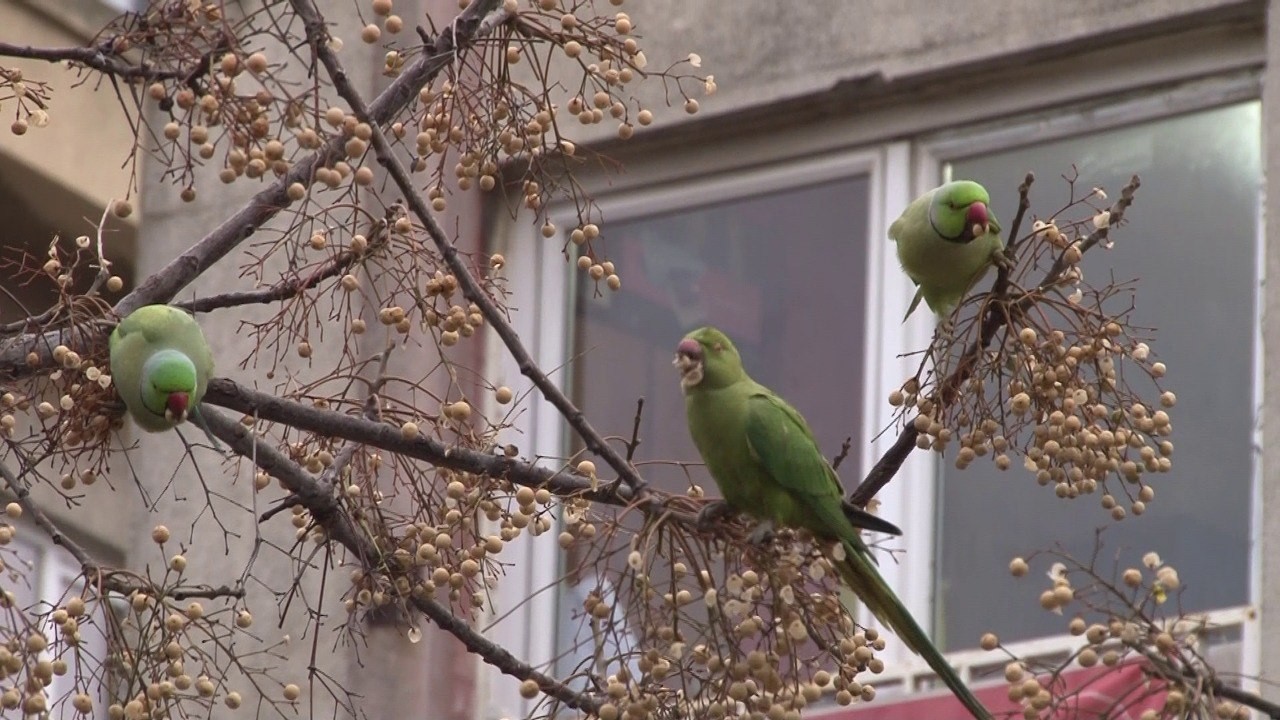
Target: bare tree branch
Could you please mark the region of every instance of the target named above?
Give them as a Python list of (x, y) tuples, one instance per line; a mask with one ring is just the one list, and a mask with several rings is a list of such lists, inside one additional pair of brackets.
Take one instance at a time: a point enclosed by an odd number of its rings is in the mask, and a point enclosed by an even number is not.
[[(293, 164), (287, 173), (259, 192), (208, 234), (147, 279), (117, 303), (115, 312), (120, 318), (145, 305), (169, 302), (184, 288), (293, 202), (286, 192), (292, 183), (310, 184), (316, 170), (343, 155), (346, 138), (337, 133), (321, 149)], [(432, 81), (453, 59), (457, 51), (463, 50), (507, 20), (506, 11), (498, 11), (486, 19), (486, 10), (493, 0), (472, 3), (413, 61), (407, 65), (396, 79), (366, 107), (361, 103), (361, 117), (376, 127), (388, 122), (406, 108), (421, 88)], [(0, 346), (0, 379), (10, 380), (29, 375), (38, 367), (48, 367), (52, 362), (52, 349), (60, 344), (76, 349), (89, 345), (110, 330), (108, 325), (91, 329), (79, 328), (18, 336)], [(307, 22), (321, 22), (315, 32), (323, 32), (323, 21), (316, 13)], [(36, 353), (37, 361), (33, 366), (27, 359), (29, 353)]]
[(68, 47), (56, 48), (24, 46), (0, 42), (0, 57), (9, 57), (42, 60), (52, 63), (61, 62), (69, 62), (84, 66), (115, 77), (128, 80), (151, 80), (171, 78), (183, 78), (187, 76), (186, 72), (163, 71), (145, 65), (135, 65), (111, 52), (108, 43), (95, 47)]
[(589, 451), (604, 459), (633, 493), (643, 493), (645, 485), (635, 468), (596, 431), (583, 413), (537, 365), (506, 318), (482, 288), (426, 205), (405, 167), (395, 155), (381, 128), (383, 121), (350, 82), (340, 61), (328, 45), (328, 37), (323, 20), (313, 4), (304, 0), (291, 0), (295, 10), (304, 18), (313, 47), (329, 74), (339, 95), (349, 104), (356, 117), (371, 126), (373, 146), (379, 161), (386, 169), (416, 216), (423, 224), (449, 268), (456, 278), (465, 297), (478, 306), (486, 321), (501, 339), (523, 375), (528, 377), (582, 439)]
[[(325, 530), (330, 538), (337, 541), (356, 556), (366, 570), (383, 569), (402, 573), (408, 569), (392, 567), (395, 559), (380, 552), (370, 537), (363, 534), (340, 504), (331, 487), (312, 477), (270, 445), (257, 443), (252, 433), (223, 413), (206, 408), (202, 412), (210, 430), (236, 453), (255, 462), (259, 468), (278, 478)], [(440, 627), (458, 638), (468, 649), (504, 673), (525, 681), (532, 680), (545, 693), (576, 709), (589, 713), (597, 713), (602, 702), (595, 697), (577, 692), (520, 660), (500, 646), (487, 639), (441, 604), (428, 597), (413, 596), (411, 604)]]
[(593, 489), (588, 479), (513, 459), (501, 454), (488, 454), (462, 447), (454, 447), (422, 435), (408, 439), (396, 428), (384, 423), (372, 422), (364, 417), (317, 408), (310, 404), (291, 401), (247, 388), (227, 379), (218, 378), (210, 381), (204, 401), (268, 421), (282, 423), (301, 430), (349, 440), (456, 470), (506, 479), (515, 484), (537, 488), (544, 487), (562, 497), (577, 496), (596, 502), (623, 504), (635, 499), (627, 489), (611, 495), (603, 489)]
[[(243, 588), (224, 585), (218, 587), (204, 586), (192, 587), (162, 588), (141, 579), (126, 571), (117, 571), (103, 565), (86, 549), (66, 534), (32, 498), (27, 484), (4, 463), (0, 463), (0, 477), (8, 491), (12, 493), (23, 510), (54, 544), (65, 549), (79, 564), (81, 571), (91, 584), (125, 596), (137, 591), (142, 591), (156, 597), (166, 597), (176, 600), (226, 598), (242, 598), (246, 595)], [(134, 582), (126, 582), (125, 578), (131, 578)]]

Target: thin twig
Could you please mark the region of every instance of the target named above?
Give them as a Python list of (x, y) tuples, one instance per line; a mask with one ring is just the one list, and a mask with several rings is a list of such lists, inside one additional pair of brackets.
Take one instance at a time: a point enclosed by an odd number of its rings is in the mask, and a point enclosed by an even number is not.
[(625, 459), (629, 463), (633, 462), (634, 455), (642, 441), (639, 436), (639, 432), (640, 428), (644, 403), (644, 398), (640, 397), (637, 401), (637, 405), (633, 425), (633, 429), (630, 440), (626, 444), (626, 455)]
[(254, 304), (266, 304), (289, 299), (317, 286), (322, 282), (347, 272), (358, 262), (366, 259), (385, 243), (386, 220), (378, 219), (372, 226), (368, 236), (374, 239), (361, 254), (348, 249), (341, 252), (303, 278), (281, 279), (270, 287), (251, 291), (237, 291), (202, 297), (192, 300), (173, 304), (194, 313), (203, 313), (225, 308)]
[(847, 436), (842, 443), (841, 447), (837, 455), (833, 458), (832, 465), (832, 470), (838, 470), (843, 461), (847, 458), (852, 446), (852, 436)]

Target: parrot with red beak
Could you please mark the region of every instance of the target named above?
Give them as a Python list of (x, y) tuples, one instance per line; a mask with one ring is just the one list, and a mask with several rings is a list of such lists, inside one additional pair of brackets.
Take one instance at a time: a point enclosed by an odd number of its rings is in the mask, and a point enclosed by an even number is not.
[(935, 314), (944, 319), (948, 318), (973, 285), (984, 276), (992, 264), (1003, 260), (1004, 242), (1000, 235), (1001, 228), (989, 206), (990, 198), (986, 188), (974, 181), (956, 180), (933, 189), (911, 202), (889, 229), (888, 235), (896, 244), (899, 260), (905, 272), (919, 288), (903, 320), (909, 317), (922, 298)]
[(895, 525), (846, 501), (836, 472), (823, 456), (807, 423), (794, 407), (748, 375), (736, 347), (724, 333), (713, 327), (702, 327), (688, 334), (679, 342), (673, 363), (679, 372), (691, 438), (726, 501), (708, 506), (699, 517), (700, 525), (710, 516), (733, 510), (753, 516), (759, 521), (749, 540), (753, 543), (766, 542), (776, 525), (807, 529), (818, 539), (829, 544), (830, 557), (841, 579), (878, 618), (894, 631), (912, 651), (919, 653), (976, 720), (991, 720), (991, 715), (971, 692), (876, 569), (876, 562), (858, 528), (898, 535), (902, 533)]
[(143, 306), (125, 317), (112, 332), (109, 342), (112, 380), (129, 413), (139, 427), (151, 433), (170, 429), (192, 418), (199, 419), (197, 407), (205, 394), (208, 381), (213, 371), (213, 358), (210, 348), (194, 318), (183, 310), (166, 305)]

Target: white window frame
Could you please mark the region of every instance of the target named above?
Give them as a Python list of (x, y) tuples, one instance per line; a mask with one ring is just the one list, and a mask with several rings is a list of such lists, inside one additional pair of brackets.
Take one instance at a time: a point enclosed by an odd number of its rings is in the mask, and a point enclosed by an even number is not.
[[(1254, 69), (1224, 73), (1159, 91), (1139, 90), (1120, 102), (1096, 103), (1074, 110), (1025, 111), (1005, 121), (919, 134), (908, 140), (885, 142), (801, 157), (788, 156), (786, 143), (752, 145), (737, 157), (763, 163), (737, 168), (721, 157), (709, 171), (661, 176), (670, 167), (640, 169), (643, 186), (614, 188), (594, 198), (608, 223), (863, 174), (870, 174), (865, 321), (863, 446), (859, 468), (842, 473), (846, 490), (851, 490), (897, 437), (887, 393), (917, 371), (919, 356), (906, 356), (927, 346), (933, 330), (933, 316), (923, 311), (900, 323), (915, 289), (900, 269), (886, 229), (913, 198), (939, 184), (944, 161), (977, 153), (1010, 149), (1260, 98), (1260, 71)], [(574, 288), (580, 274), (560, 252), (561, 240), (539, 238), (527, 213), (495, 231), (511, 269), (509, 288), (521, 311), (513, 313), (513, 325), (537, 363), (568, 391), (568, 381), (562, 370), (571, 349)], [(893, 481), (878, 494), (882, 516), (903, 528), (903, 538), (883, 543), (886, 548), (910, 549), (896, 561), (881, 553), (880, 572), (928, 633), (933, 621), (938, 459), (932, 453), (912, 452)], [(553, 664), (558, 579), (561, 572), (561, 553), (553, 531), (538, 538), (525, 536), (503, 553), (512, 566), (494, 594), (502, 620), (486, 632), (522, 659), (548, 670)], [(1255, 449), (1250, 525), (1251, 567), (1248, 605), (1208, 612), (1211, 623), (1242, 629), (1241, 668), (1244, 688), (1256, 690), (1261, 654), (1257, 607), (1261, 598), (1261, 457)], [(516, 418), (509, 440), (519, 446), (523, 457), (560, 457), (567, 446), (566, 428), (557, 411), (534, 392), (528, 411)], [(914, 689), (934, 675), (924, 662), (895, 642), (884, 653), (888, 668), (877, 684)], [(480, 686), (483, 718), (521, 715), (533, 707), (519, 696), (514, 681), (493, 682), (496, 670)], [(514, 386), (529, 387), (492, 333), (486, 346), (487, 375)], [(1080, 640), (1064, 634), (1012, 644), (1020, 655), (1048, 657), (1076, 647)], [(978, 669), (988, 670), (992, 655), (975, 649), (947, 654), (966, 681)], [(1261, 321), (1255, 322), (1254, 383), (1255, 408), (1262, 408)], [(573, 227), (577, 218), (571, 207), (556, 206), (548, 214), (558, 227)], [(1260, 221), (1257, 248), (1260, 293), (1264, 229)], [(1256, 449), (1261, 447), (1261, 428), (1255, 423)], [(860, 622), (874, 622), (863, 607)], [(549, 632), (528, 632), (528, 628), (547, 628)]]

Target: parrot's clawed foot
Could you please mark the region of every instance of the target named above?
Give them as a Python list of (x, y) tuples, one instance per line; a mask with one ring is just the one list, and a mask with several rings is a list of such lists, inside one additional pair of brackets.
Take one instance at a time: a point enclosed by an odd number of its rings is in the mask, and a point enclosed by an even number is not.
[(951, 316), (950, 315), (940, 320), (937, 326), (937, 336), (940, 338), (948, 338), (952, 336), (954, 330), (955, 324)]
[(1004, 249), (996, 250), (992, 255), (992, 263), (998, 268), (1006, 272), (1012, 271), (1014, 267), (1013, 259), (1006, 253)]
[(732, 514), (732, 509), (728, 502), (721, 500), (708, 503), (699, 511), (696, 521), (697, 526), (700, 531), (708, 531), (719, 520)]
[(759, 546), (765, 545), (773, 541), (774, 537), (774, 523), (769, 520), (765, 520), (758, 523), (754, 530), (749, 534), (748, 540), (752, 545)]

